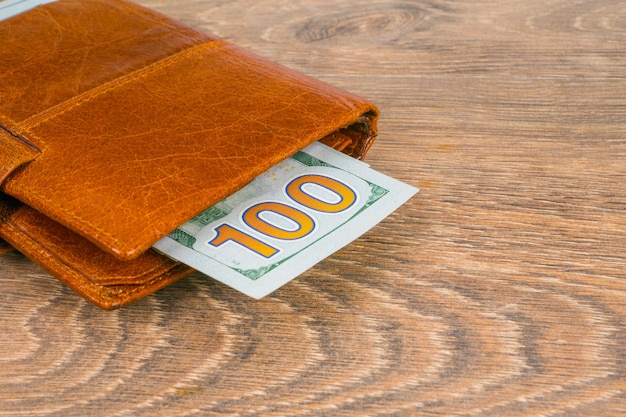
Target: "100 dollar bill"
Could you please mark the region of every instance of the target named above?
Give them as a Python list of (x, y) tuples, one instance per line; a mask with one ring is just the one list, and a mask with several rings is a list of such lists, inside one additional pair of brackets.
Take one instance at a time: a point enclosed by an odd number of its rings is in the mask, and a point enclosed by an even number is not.
[(170, 257), (186, 264), (250, 296), (258, 299), (270, 293), (357, 238), (382, 220), (417, 192), (416, 188), (374, 171), (365, 164), (321, 144), (314, 143), (261, 175), (238, 192), (209, 208), (155, 244), (155, 248)]

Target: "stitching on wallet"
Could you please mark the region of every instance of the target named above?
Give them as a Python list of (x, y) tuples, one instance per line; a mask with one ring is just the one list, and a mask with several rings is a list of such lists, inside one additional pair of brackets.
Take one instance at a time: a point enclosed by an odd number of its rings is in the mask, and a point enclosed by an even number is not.
[(220, 47), (229, 44), (225, 41), (217, 40), (198, 44), (162, 59), (146, 66), (107, 82), (83, 93), (73, 97), (25, 120), (21, 124), (22, 128), (30, 134), (35, 136), (31, 130), (36, 127), (45, 122), (53, 119), (101, 95), (120, 87), (143, 78), (197, 54), (202, 52)]
[[(20, 135), (23, 135), (23, 130), (21, 125), (6, 114), (0, 115), (5, 121), (9, 122), (8, 124), (12, 127), (10, 128)], [(26, 132), (30, 133), (31, 137), (35, 137), (41, 143), (37, 143), (36, 146), (41, 152), (48, 148), (47, 143), (35, 134), (25, 129)], [(6, 126), (7, 123), (3, 121), (2, 126)], [(2, 122), (1, 118), (0, 122)]]
[[(35, 127), (56, 115), (52, 115), (37, 122), (38, 118), (46, 115), (58, 108), (63, 107), (66, 103), (70, 103), (78, 98), (88, 94), (93, 91), (99, 89), (133, 74), (149, 68), (158, 63), (177, 56), (177, 53), (147, 66), (139, 69), (129, 74), (124, 75), (67, 100), (28, 118), (21, 123), (15, 122), (12, 118), (5, 114), (0, 116), (15, 127), (20, 127), (24, 129), (39, 141), (38, 145), (42, 151), (48, 148), (46, 142), (36, 135), (28, 130), (32, 127)], [(117, 5), (123, 8), (127, 11), (134, 13), (143, 18), (152, 22), (166, 27), (182, 36), (189, 36), (189, 32), (195, 32), (200, 37), (205, 37), (205, 39), (211, 39), (207, 35), (190, 27), (176, 25), (165, 16), (161, 17), (152, 13), (148, 10), (130, 3), (122, 1), (116, 1)], [(210, 45), (218, 47), (228, 42), (217, 40), (208, 40), (184, 50), (180, 52), (185, 52), (196, 47)], [(73, 106), (59, 113), (59, 116), (73, 107)], [(31, 126), (29, 126), (29, 121), (36, 122)]]

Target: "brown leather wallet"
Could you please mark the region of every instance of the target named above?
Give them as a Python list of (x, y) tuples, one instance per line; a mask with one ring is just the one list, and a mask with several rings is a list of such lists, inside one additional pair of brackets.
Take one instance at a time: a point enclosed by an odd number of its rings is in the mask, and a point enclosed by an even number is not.
[(373, 104), (357, 96), (281, 66), (217, 38), (198, 32), (154, 11), (120, 0), (61, 0), (38, 7), (0, 23), (0, 191), (0, 236), (90, 301), (105, 309), (121, 307), (189, 274), (193, 270), (150, 249), (155, 242), (198, 213), (244, 186), (259, 174), (309, 144), (319, 140), (356, 158), (363, 158), (376, 136), (377, 109)]

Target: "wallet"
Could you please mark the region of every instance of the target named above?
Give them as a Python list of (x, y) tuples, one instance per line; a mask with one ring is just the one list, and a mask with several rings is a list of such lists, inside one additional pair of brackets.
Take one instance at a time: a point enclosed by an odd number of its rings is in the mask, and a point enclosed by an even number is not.
[(0, 237), (88, 300), (106, 310), (124, 306), (191, 273), (192, 269), (153, 250), (153, 244), (205, 209), (243, 187), (260, 174), (316, 140), (356, 158), (363, 158), (375, 139), (378, 110), (371, 102), (258, 56), (224, 40), (202, 33), (152, 10), (122, 0), (60, 0), (34, 8), (0, 23)]

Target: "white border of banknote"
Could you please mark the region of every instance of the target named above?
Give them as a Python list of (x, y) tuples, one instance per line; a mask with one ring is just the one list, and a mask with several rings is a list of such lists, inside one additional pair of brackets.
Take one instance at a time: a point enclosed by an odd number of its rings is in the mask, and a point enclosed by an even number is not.
[[(419, 190), (413, 187), (370, 169), (367, 164), (348, 157), (321, 144), (315, 143), (299, 153), (301, 155), (306, 154), (325, 165), (340, 169), (358, 177), (369, 183), (372, 191), (368, 203), (348, 220), (316, 240), (303, 249), (280, 262), (255, 271), (242, 271), (226, 265), (208, 256), (183, 245), (170, 237), (165, 237), (154, 246), (157, 250), (202, 272), (254, 298), (261, 298), (274, 291), (357, 238), (381, 221), (405, 202)], [(175, 236), (176, 231), (169, 236)], [(358, 217), (358, 222), (353, 220)]]

